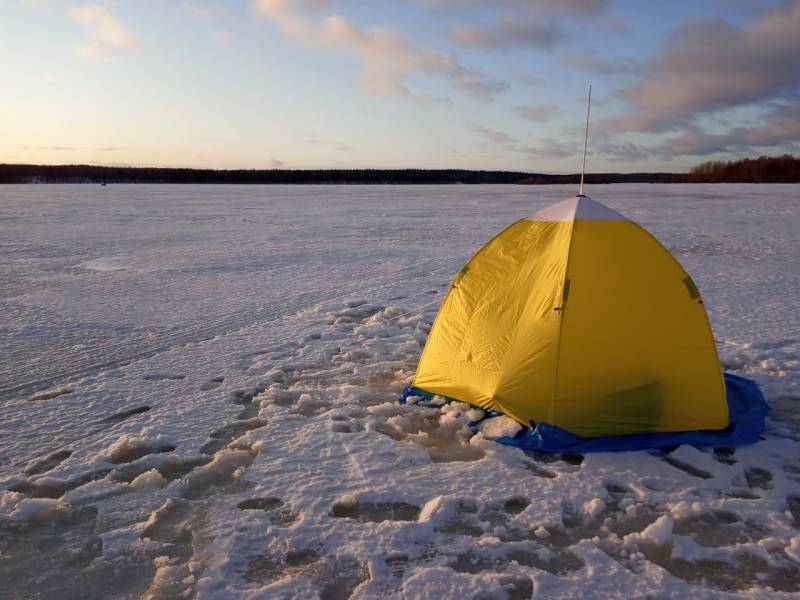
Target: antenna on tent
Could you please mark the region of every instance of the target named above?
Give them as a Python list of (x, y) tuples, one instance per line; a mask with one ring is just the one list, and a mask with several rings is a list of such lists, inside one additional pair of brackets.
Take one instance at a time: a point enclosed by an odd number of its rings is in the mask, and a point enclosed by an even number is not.
[(590, 83), (587, 104), (587, 111), (584, 146), (580, 182), (579, 192), (578, 196), (580, 197), (584, 196), (584, 177), (585, 173), (589, 126), (589, 122), (591, 98), (591, 93), (592, 87)]

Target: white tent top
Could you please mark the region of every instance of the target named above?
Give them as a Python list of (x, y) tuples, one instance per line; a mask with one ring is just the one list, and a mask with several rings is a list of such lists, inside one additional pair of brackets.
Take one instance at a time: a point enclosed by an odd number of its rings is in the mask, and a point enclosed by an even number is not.
[(556, 222), (578, 220), (601, 221), (628, 221), (625, 216), (585, 196), (576, 196), (549, 206), (540, 210), (530, 217), (529, 220), (536, 221)]

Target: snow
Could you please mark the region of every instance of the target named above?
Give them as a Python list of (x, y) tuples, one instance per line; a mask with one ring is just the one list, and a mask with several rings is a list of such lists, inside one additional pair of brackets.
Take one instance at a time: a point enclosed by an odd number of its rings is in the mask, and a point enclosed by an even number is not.
[(508, 417), (504, 416), (499, 416), (484, 420), (479, 426), (479, 431), (488, 439), (495, 439), (506, 436), (512, 437), (521, 431), (522, 427), (519, 423)]
[(663, 515), (636, 536), (638, 540), (647, 543), (651, 543), (657, 546), (663, 546), (672, 540), (673, 525), (674, 523), (672, 517), (668, 515)]
[(675, 253), (701, 289), (725, 368), (757, 380), (775, 409), (762, 442), (738, 449), (680, 447), (670, 452), (570, 455), (530, 454), (493, 442), (520, 427), (505, 417), (490, 418), (460, 402), (433, 408), (398, 404), (397, 395), (409, 384), (433, 318), (454, 273), (486, 240), (511, 222), (575, 193), (567, 187), (0, 186), (0, 573), (7, 597), (188, 598), (517, 598), (632, 597), (791, 598), (800, 588), (800, 377), (800, 284), (800, 195), (796, 186), (611, 185), (589, 190), (595, 199), (648, 227)]

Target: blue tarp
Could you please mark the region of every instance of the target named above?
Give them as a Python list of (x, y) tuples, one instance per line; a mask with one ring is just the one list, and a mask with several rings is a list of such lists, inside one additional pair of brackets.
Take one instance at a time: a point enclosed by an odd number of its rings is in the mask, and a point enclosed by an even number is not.
[[(558, 427), (541, 422), (534, 428), (525, 428), (513, 437), (503, 437), (495, 440), (499, 443), (533, 451), (560, 452), (571, 452), (622, 451), (673, 447), (685, 444), (700, 446), (733, 446), (757, 442), (765, 426), (765, 419), (769, 408), (755, 381), (728, 373), (724, 373), (730, 420), (729, 427), (723, 430), (701, 430), (681, 432), (649, 433), (602, 437), (589, 439), (580, 437)], [(412, 395), (423, 399), (419, 404), (429, 405), (430, 394), (412, 386), (403, 391), (401, 398), (402, 404)], [(490, 412), (495, 415), (500, 413)]]

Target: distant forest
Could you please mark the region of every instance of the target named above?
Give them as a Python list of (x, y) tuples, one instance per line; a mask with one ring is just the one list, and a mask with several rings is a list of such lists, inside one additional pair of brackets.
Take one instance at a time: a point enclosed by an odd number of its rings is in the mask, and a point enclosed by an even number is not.
[(769, 157), (763, 156), (753, 159), (746, 159), (735, 161), (711, 161), (703, 163), (692, 169), (688, 175), (688, 182), (719, 183), (800, 183), (800, 160), (789, 154), (777, 157)]
[[(481, 171), (448, 169), (432, 170), (428, 169), (298, 170), (228, 170), (136, 167), (109, 167), (85, 165), (40, 165), (0, 164), (0, 184), (25, 183), (163, 183), (186, 184), (469, 184), (578, 184), (579, 175), (557, 175), (504, 171)], [(592, 173), (586, 175), (586, 182), (592, 184), (623, 183), (800, 183), (800, 160), (788, 155), (779, 157), (762, 157), (729, 162), (717, 161), (703, 163), (687, 173)]]

